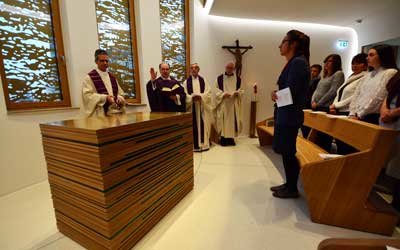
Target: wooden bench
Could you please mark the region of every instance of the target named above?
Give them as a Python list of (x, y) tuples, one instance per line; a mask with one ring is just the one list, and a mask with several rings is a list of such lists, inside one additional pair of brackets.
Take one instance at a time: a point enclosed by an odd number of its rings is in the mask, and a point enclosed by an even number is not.
[(386, 246), (395, 247), (396, 249), (400, 249), (400, 239), (393, 239), (395, 238), (387, 239), (352, 239), (332, 238), (322, 240), (318, 247), (318, 250), (387, 250)]
[[(304, 138), (299, 136), (297, 139), (297, 151), (296, 156), (300, 164), (301, 168), (309, 164), (324, 160), (319, 156), (319, 153), (328, 153), (323, 149), (319, 147), (319, 146)], [(257, 124), (257, 131), (260, 143), (261, 146), (272, 145), (272, 141), (274, 132), (273, 121), (273, 117), (266, 120), (258, 123)]]
[[(354, 120), (336, 117), (319, 112), (313, 112), (304, 110), (305, 119), (304, 124), (312, 129), (307, 139), (299, 136), (297, 140), (297, 157), (301, 166), (300, 177), (303, 183), (306, 198), (312, 222), (331, 225), (386, 235), (392, 234), (398, 219), (398, 213), (377, 194), (372, 191), (372, 187), (385, 164), (398, 132), (378, 126)], [(314, 143), (318, 131), (322, 132), (340, 140), (356, 148), (358, 152), (332, 159), (324, 160), (317, 154), (326, 152)], [(272, 144), (273, 132), (272, 118), (257, 123), (257, 130), (261, 146)]]

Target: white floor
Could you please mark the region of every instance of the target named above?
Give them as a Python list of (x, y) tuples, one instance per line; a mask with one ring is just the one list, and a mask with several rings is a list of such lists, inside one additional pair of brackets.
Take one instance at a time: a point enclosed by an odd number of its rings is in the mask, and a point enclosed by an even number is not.
[[(136, 245), (135, 250), (245, 250), (286, 250), (290, 249), (303, 250), (315, 250), (321, 240), (331, 237), (368, 237), (379, 238), (383, 236), (312, 223), (309, 218), (307, 208), (304, 198), (292, 200), (283, 200), (274, 198), (269, 190), (270, 185), (280, 184), (282, 180), (282, 167), (280, 158), (268, 148), (259, 148), (257, 139), (240, 138), (236, 147), (226, 147), (214, 146), (209, 152), (195, 153), (195, 189), (158, 224), (151, 232)], [(71, 250), (83, 248), (57, 231), (48, 182), (43, 182), (7, 196), (0, 197), (0, 250), (32, 249), (51, 250)]]

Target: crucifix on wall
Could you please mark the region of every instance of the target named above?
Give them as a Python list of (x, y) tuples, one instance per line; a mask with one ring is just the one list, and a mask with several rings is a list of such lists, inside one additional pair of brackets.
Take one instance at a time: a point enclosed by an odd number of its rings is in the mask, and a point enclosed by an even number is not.
[[(235, 57), (236, 63), (235, 61), (236, 70), (236, 74), (239, 78), (241, 76), (242, 66), (242, 57), (248, 50), (254, 48), (251, 46), (240, 46), (239, 44), (239, 40), (236, 40), (236, 46), (222, 46), (223, 49), (227, 49), (230, 53), (234, 55)], [(245, 51), (242, 51), (243, 50)]]

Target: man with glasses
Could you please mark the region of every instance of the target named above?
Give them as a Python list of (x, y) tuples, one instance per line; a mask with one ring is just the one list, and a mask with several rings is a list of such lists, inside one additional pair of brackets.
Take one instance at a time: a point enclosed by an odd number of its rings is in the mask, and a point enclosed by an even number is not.
[(105, 50), (99, 49), (95, 51), (95, 63), (97, 64), (97, 68), (90, 71), (83, 81), (82, 92), (82, 96), (81, 113), (87, 117), (94, 116), (104, 116), (108, 114), (125, 112), (125, 108), (126, 102), (123, 96), (124, 92), (119, 85), (117, 80), (108, 70), (109, 58), (107, 53)]

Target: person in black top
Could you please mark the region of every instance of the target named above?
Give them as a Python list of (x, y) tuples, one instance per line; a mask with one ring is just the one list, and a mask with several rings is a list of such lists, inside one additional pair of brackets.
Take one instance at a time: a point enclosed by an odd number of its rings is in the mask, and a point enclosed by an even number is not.
[[(304, 116), (303, 111), (305, 104), (310, 78), (309, 58), (310, 52), (309, 53), (310, 39), (306, 34), (296, 30), (291, 30), (286, 35), (279, 46), (281, 55), (286, 57), (287, 62), (280, 75), (277, 83), (280, 90), (289, 88), (292, 96), (293, 104), (288, 105), (275, 108), (275, 120), (274, 127), (273, 148), (275, 152), (282, 155), (283, 163), (285, 171), (286, 183), (278, 186), (271, 187), (274, 196), (278, 198), (296, 198), (299, 196), (297, 187), (297, 183), (299, 174), (299, 164), (296, 155), (296, 142), (298, 131), (304, 120)], [(275, 103), (278, 99), (275, 90), (271, 94), (272, 99)]]

